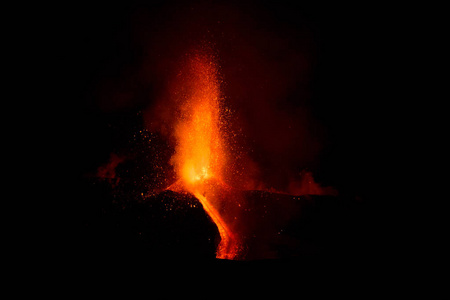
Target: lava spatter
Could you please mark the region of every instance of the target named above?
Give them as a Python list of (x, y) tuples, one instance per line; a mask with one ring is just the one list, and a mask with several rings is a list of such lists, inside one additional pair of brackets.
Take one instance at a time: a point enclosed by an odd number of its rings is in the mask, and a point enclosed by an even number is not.
[(213, 56), (205, 51), (195, 51), (189, 55), (177, 77), (176, 83), (172, 91), (172, 96), (176, 98), (178, 116), (174, 126), (174, 133), (176, 141), (175, 153), (171, 159), (179, 180), (167, 189), (178, 191), (186, 191), (194, 195), (201, 203), (206, 211), (218, 228), (221, 239), (217, 249), (216, 258), (235, 259), (239, 252), (239, 243), (223, 216), (225, 198), (220, 191), (229, 188), (224, 181), (227, 161), (226, 143), (221, 125), (221, 98), (218, 68)]

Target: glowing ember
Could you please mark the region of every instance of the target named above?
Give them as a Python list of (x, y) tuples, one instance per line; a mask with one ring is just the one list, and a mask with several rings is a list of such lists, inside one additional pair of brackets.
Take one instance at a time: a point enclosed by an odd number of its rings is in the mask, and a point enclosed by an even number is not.
[(186, 191), (192, 193), (202, 204), (205, 210), (217, 226), (220, 234), (221, 240), (216, 253), (217, 258), (234, 259), (238, 253), (239, 244), (219, 211), (223, 198), (220, 191), (226, 188), (223, 178), (227, 156), (225, 150), (220, 118), (221, 106), (220, 86), (217, 67), (212, 56), (201, 52), (196, 51), (188, 57), (183, 68), (179, 74), (171, 94), (179, 104), (179, 114), (175, 129), (175, 137), (177, 142), (171, 162), (174, 166), (179, 179), (176, 183), (168, 188), (174, 191)]

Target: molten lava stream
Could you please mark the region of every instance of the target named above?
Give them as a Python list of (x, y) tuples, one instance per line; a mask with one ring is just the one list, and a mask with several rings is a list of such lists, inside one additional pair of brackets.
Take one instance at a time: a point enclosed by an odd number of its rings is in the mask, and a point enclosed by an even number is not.
[(237, 250), (237, 246), (233, 235), (217, 211), (209, 202), (204, 196), (199, 193), (194, 193), (194, 195), (202, 204), (204, 209), (211, 218), (218, 228), (221, 239), (220, 243), (218, 247), (216, 257), (222, 259), (231, 259), (235, 258)]
[(238, 240), (218, 211), (214, 206), (201, 191), (205, 191), (205, 187), (209, 187), (206, 190), (213, 191), (212, 196), (215, 200), (224, 200), (215, 198), (219, 189), (229, 190), (228, 186), (217, 180), (213, 180), (215, 183), (220, 185), (220, 187), (216, 186), (209, 181), (204, 179), (201, 181), (197, 177), (196, 184), (186, 184), (181, 180), (179, 180), (165, 189), (181, 193), (189, 192), (197, 198), (202, 205), (203, 208), (208, 215), (217, 226), (221, 240), (216, 251), (216, 258), (223, 259), (237, 259), (239, 254), (240, 245)]
[[(227, 159), (228, 155), (226, 147), (227, 143), (224, 137), (223, 119), (221, 122), (221, 103), (220, 82), (218, 74), (218, 67), (213, 56), (206, 51), (200, 50), (195, 50), (187, 56), (181, 68), (170, 89), (170, 94), (177, 104), (176, 116), (173, 133), (176, 140), (175, 154), (170, 158), (178, 177), (178, 181), (172, 185), (168, 189), (179, 192), (188, 192), (194, 195), (201, 203), (204, 209), (218, 228), (221, 240), (216, 253), (216, 258), (231, 259), (237, 259), (239, 244), (227, 223), (233, 218), (228, 214), (229, 199), (222, 194), (228, 187), (224, 182), (225, 174), (229, 163)], [(226, 208), (220, 212), (219, 208)]]

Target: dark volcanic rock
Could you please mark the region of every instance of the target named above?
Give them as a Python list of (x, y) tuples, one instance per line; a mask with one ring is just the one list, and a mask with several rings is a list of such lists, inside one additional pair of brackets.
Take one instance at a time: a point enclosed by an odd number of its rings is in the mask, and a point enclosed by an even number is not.
[(236, 232), (243, 240), (246, 248), (245, 259), (292, 258), (314, 255), (348, 256), (363, 255), (367, 252), (367, 242), (370, 237), (369, 226), (371, 220), (363, 204), (355, 199), (336, 196), (302, 195), (298, 196), (260, 191), (243, 191), (241, 199), (241, 210), (237, 212)]
[(141, 255), (154, 259), (163, 258), (178, 259), (214, 258), (216, 246), (219, 241), (219, 235), (216, 226), (207, 215), (199, 201), (194, 197), (187, 194), (177, 193), (170, 191), (165, 191), (149, 197), (142, 197), (143, 201), (127, 200), (123, 194), (119, 200), (111, 191), (107, 184), (97, 183), (90, 188), (90, 203), (86, 203), (86, 208), (83, 212), (83, 227), (78, 246), (84, 254), (90, 255), (111, 256), (121, 258), (132, 255)]
[[(111, 257), (122, 259), (136, 255), (153, 259), (213, 259), (220, 237), (216, 226), (205, 212), (200, 202), (194, 197), (188, 194), (166, 191), (137, 200), (136, 196), (113, 192), (110, 185), (106, 182), (98, 181), (84, 185), (79, 204), (80, 236), (74, 243), (75, 248), (85, 255), (101, 257)], [(335, 196), (296, 196), (259, 191), (236, 192), (240, 202), (232, 209), (227, 217), (234, 221), (229, 224), (233, 231), (243, 242), (245, 250), (242, 259), (259, 259), (278, 258), (287, 259), (319, 254), (345, 256), (360, 255), (366, 251), (366, 243), (370, 236), (368, 231), (370, 219), (362, 203), (352, 199)]]

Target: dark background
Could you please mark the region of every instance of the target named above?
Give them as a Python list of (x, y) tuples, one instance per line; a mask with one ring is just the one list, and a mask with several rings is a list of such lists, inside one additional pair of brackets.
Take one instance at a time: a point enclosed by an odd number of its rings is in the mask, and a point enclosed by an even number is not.
[[(133, 135), (147, 126), (144, 119), (149, 109), (156, 103), (165, 79), (173, 68), (170, 60), (183, 52), (184, 46), (203, 38), (212, 39), (223, 65), (221, 71), (226, 83), (225, 92), (240, 121), (246, 137), (251, 136), (246, 147), (253, 149), (252, 158), (264, 174), (274, 172), (273, 177), (261, 176), (275, 186), (281, 187), (287, 182), (276, 178), (293, 176), (303, 169), (311, 170), (319, 183), (337, 188), (341, 196), (371, 204), (376, 202), (374, 190), (383, 185), (379, 165), (382, 160), (378, 150), (383, 147), (381, 132), (383, 121), (380, 117), (380, 92), (384, 84), (380, 64), (383, 58), (380, 53), (380, 21), (377, 17), (380, 8), (354, 4), (280, 1), (271, 4), (254, 1), (229, 1), (210, 4), (199, 2), (188, 4), (181, 1), (127, 1), (122, 3), (79, 3), (62, 7), (57, 18), (61, 28), (55, 39), (61, 41), (55, 55), (61, 58), (61, 101), (68, 116), (70, 137), (68, 145), (69, 161), (65, 159), (63, 165), (75, 178), (74, 199), (84, 199), (75, 205), (84, 217), (101, 208), (103, 204), (90, 202), (103, 197), (86, 186), (86, 178), (92, 178), (99, 166), (107, 164), (111, 153), (137, 157), (137, 152), (142, 153), (142, 139)], [(271, 134), (279, 137), (288, 125), (305, 133), (285, 136), (286, 146), (279, 149), (266, 148), (264, 132), (260, 134), (260, 125), (265, 123), (261, 116), (272, 121), (287, 120), (285, 124), (275, 128)], [(169, 149), (165, 156), (157, 159), (166, 163), (171, 151), (163, 136), (156, 135), (158, 143), (147, 160), (151, 161), (158, 149)], [(238, 101), (242, 91), (252, 99), (256, 96), (263, 96), (261, 114), (251, 114), (252, 107), (258, 106), (258, 100)], [(269, 89), (256, 92), (247, 87), (257, 84), (260, 80), (268, 80)], [(284, 158), (284, 148), (290, 151), (287, 159), (273, 159), (273, 152)], [(234, 48), (233, 36), (245, 46), (242, 50)], [(249, 57), (250, 68), (258, 66), (258, 60), (262, 61), (260, 69), (244, 70)], [(290, 146), (291, 137), (300, 138), (301, 143)], [(226, 75), (245, 74), (239, 81)], [(301, 111), (306, 113), (295, 119), (295, 111)], [(198, 21), (191, 20), (199, 11)], [(237, 63), (243, 72), (235, 70)], [(274, 108), (279, 114), (269, 114)], [(210, 26), (205, 32), (203, 24)], [(227, 13), (222, 14), (221, 4)], [(304, 148), (310, 141), (313, 146)], [(241, 58), (235, 53), (244, 53)], [(275, 45), (278, 38), (281, 44)]]
[[(107, 161), (111, 152), (119, 152), (124, 148), (130, 134), (141, 124), (127, 124), (138, 120), (129, 120), (134, 114), (147, 109), (157, 102), (158, 86), (164, 85), (161, 67), (156, 65), (154, 57), (169, 52), (162, 60), (166, 61), (180, 53), (189, 39), (195, 40), (204, 36), (214, 39), (223, 61), (222, 73), (232, 96), (228, 96), (231, 102), (242, 92), (258, 97), (267, 92), (276, 96), (261, 100), (269, 103), (278, 96), (276, 107), (289, 111), (300, 108), (307, 112), (307, 134), (316, 138), (307, 137), (301, 142), (320, 145), (308, 151), (299, 146), (298, 157), (308, 157), (291, 162), (296, 171), (305, 168), (312, 170), (318, 181), (335, 187), (342, 192), (365, 197), (371, 193), (370, 177), (378, 159), (376, 149), (380, 145), (377, 129), (383, 121), (378, 119), (377, 88), (381, 81), (377, 69), (379, 57), (377, 53), (377, 25), (374, 21), (375, 9), (344, 4), (297, 3), (286, 1), (275, 4), (263, 4), (255, 1), (227, 3), (226, 9), (239, 15), (236, 27), (214, 24), (213, 17), (234, 23), (229, 16), (218, 13), (221, 4), (187, 4), (180, 1), (133, 1), (113, 4), (80, 4), (68, 7), (60, 14), (69, 28), (62, 33), (70, 42), (60, 54), (67, 59), (62, 67), (66, 70), (65, 84), (69, 85), (64, 101), (68, 101), (71, 112), (75, 112), (76, 124), (72, 124), (78, 134), (73, 137), (73, 145), (77, 150), (75, 167), (79, 175), (92, 172)], [(272, 59), (275, 55), (269, 52), (281, 49), (267, 46), (263, 37), (265, 33), (274, 38), (266, 40), (269, 44), (279, 37), (291, 53), (297, 50), (308, 65), (303, 80), (293, 68), (281, 66), (275, 74), (259, 78), (270, 80), (266, 83), (289, 91), (280, 93), (275, 89), (252, 94), (226, 74), (234, 75), (232, 63), (239, 63), (248, 79), (245, 84), (256, 85), (258, 79), (251, 81), (253, 77), (273, 67), (276, 63), (245, 73), (245, 58), (231, 60), (238, 51), (222, 40), (237, 34), (229, 31), (243, 31), (241, 39), (260, 34), (246, 43), (256, 49), (258, 57), (249, 63), (257, 66), (257, 60)], [(257, 125), (244, 127), (248, 140), (256, 140), (249, 148), (260, 147), (264, 137), (251, 137), (256, 135), (267, 116), (264, 113), (246, 118)], [(198, 23), (210, 25), (206, 33), (192, 25), (192, 21), (180, 20), (190, 6), (200, 11), (189, 13), (189, 17), (198, 16)], [(267, 162), (268, 168), (276, 169), (277, 161), (263, 161), (271, 154), (270, 149), (253, 159), (261, 165)], [(294, 128), (303, 128), (302, 117), (287, 115), (289, 125), (298, 121)], [(257, 102), (247, 106), (234, 102), (234, 109), (249, 110), (258, 106)], [(293, 82), (285, 85), (272, 81), (281, 74), (282, 79), (296, 78)], [(285, 129), (281, 126), (271, 133), (278, 135)], [(245, 28), (239, 28), (247, 22), (252, 29), (247, 33)], [(279, 157), (283, 156), (283, 148), (274, 150)], [(185, 35), (181, 29), (186, 24), (192, 27), (187, 29)], [(163, 45), (159, 48), (152, 46), (159, 42)], [(295, 156), (295, 147), (288, 155)], [(282, 114), (271, 121), (282, 119)], [(293, 67), (302, 66), (294, 61)]]

